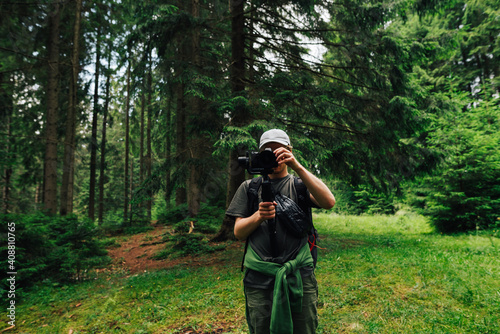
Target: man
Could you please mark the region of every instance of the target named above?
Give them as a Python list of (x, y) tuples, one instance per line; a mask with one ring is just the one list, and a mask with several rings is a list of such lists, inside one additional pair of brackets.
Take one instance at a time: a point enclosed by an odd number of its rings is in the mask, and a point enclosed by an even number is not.
[[(246, 316), (251, 334), (279, 333), (288, 334), (302, 334), (315, 333), (318, 324), (317, 309), (317, 284), (314, 274), (314, 267), (307, 236), (299, 237), (292, 235), (283, 222), (276, 221), (276, 239), (271, 238), (268, 227), (269, 220), (277, 217), (276, 212), (276, 202), (262, 202), (259, 188), (259, 209), (254, 212), (248, 207), (250, 180), (246, 180), (238, 189), (226, 213), (235, 217), (234, 235), (240, 240), (247, 240), (248, 249), (245, 254), (245, 265), (247, 269), (244, 278), (244, 288), (246, 299)], [(308, 189), (306, 199), (308, 206), (329, 209), (335, 205), (335, 198), (326, 185), (302, 166), (293, 155), (289, 137), (283, 130), (273, 129), (266, 132), (260, 137), (259, 151), (270, 148), (276, 156), (278, 165), (269, 176), (274, 193), (283, 195), (298, 203), (298, 197), (295, 178), (288, 173), (288, 166), (294, 171)], [(273, 249), (279, 253), (273, 255), (272, 242), (278, 244)]]

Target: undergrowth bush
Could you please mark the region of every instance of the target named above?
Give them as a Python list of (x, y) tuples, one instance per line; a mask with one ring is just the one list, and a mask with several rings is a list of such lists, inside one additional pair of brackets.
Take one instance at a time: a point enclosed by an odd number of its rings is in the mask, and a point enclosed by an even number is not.
[(434, 130), (429, 137), (429, 141), (435, 151), (440, 153), (442, 158), (439, 168), (435, 173), (426, 179), (427, 183), (432, 190), (428, 193), (426, 213), (431, 216), (433, 224), (440, 232), (456, 232), (480, 229), (493, 229), (499, 227), (500, 207), (500, 117), (498, 109), (488, 105), (487, 101), (475, 107), (466, 97), (460, 95), (455, 97), (456, 110), (447, 113), (441, 121), (437, 123)]
[[(97, 239), (99, 231), (92, 221), (79, 218), (73, 215), (63, 217), (57, 216), (48, 216), (40, 213), (26, 215), (16, 214), (0, 215), (1, 233), (6, 236), (8, 223), (15, 223), (15, 269), (17, 273), (16, 285), (22, 287), (18, 292), (25, 288), (43, 280), (48, 280), (60, 282), (65, 282), (83, 279), (89, 269), (109, 263), (109, 258), (103, 244)], [(7, 243), (2, 243), (0, 252), (3, 259), (7, 259), (8, 250)], [(0, 268), (2, 273), (10, 272), (7, 261), (2, 261)], [(3, 293), (6, 287), (6, 281), (2, 280), (0, 287)]]
[(354, 206), (356, 214), (395, 214), (395, 209), (393, 197), (389, 194), (385, 194), (371, 190), (369, 188), (361, 186), (358, 190), (354, 191), (354, 200), (355, 204)]
[(158, 223), (169, 225), (174, 227), (174, 230), (180, 232), (186, 232), (189, 230), (190, 222), (193, 222), (194, 230), (201, 233), (209, 234), (217, 232), (224, 217), (224, 209), (219, 207), (210, 206), (204, 203), (200, 207), (199, 214), (195, 217), (189, 217), (189, 214), (187, 204), (180, 205), (170, 210), (158, 214)]
[(337, 202), (334, 209), (336, 213), (343, 214), (353, 214), (357, 215), (366, 214), (393, 214), (397, 211), (395, 204), (397, 201), (394, 195), (381, 192), (381, 191), (365, 185), (360, 185), (355, 187), (347, 185), (340, 181), (330, 182), (330, 187), (334, 192)]
[(175, 206), (174, 208), (170, 209), (165, 209), (165, 211), (162, 211), (157, 213), (158, 223), (164, 224), (167, 225), (172, 225), (178, 222), (183, 220), (189, 216), (188, 208), (187, 204), (183, 204), (181, 205)]
[(172, 234), (169, 233), (165, 235), (164, 239), (167, 243), (166, 249), (158, 254), (157, 258), (164, 258), (172, 254), (176, 253), (180, 255), (194, 255), (204, 253), (209, 253), (221, 249), (221, 246), (214, 246), (210, 245), (207, 235), (215, 233), (219, 230), (221, 224), (224, 216), (224, 209), (208, 205), (203, 203), (197, 216), (195, 217), (189, 217), (187, 205), (181, 205), (167, 211), (158, 213), (158, 223), (162, 223), (173, 227)]
[(226, 247), (223, 245), (212, 245), (210, 244), (206, 235), (199, 233), (177, 233), (179, 234), (169, 235), (165, 236), (164, 240), (170, 243), (171, 247), (166, 248), (165, 250), (157, 254), (154, 258), (162, 259), (172, 255), (186, 256), (187, 255), (195, 255), (211, 253), (217, 251), (222, 250)]

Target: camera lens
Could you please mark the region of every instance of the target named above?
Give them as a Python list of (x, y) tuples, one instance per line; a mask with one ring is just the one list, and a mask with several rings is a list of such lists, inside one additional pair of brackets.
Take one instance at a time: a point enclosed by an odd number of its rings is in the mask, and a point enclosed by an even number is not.
[(261, 166), (267, 169), (277, 167), (278, 163), (277, 165), (276, 157), (272, 151), (268, 150), (264, 151), (259, 154), (259, 162)]

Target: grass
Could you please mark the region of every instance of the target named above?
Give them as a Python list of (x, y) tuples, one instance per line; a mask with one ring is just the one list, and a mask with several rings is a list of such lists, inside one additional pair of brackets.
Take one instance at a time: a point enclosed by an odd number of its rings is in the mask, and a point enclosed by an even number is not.
[(321, 333), (500, 333), (500, 240), (487, 235), (467, 235), (445, 236), (433, 233), (423, 217), (410, 215), (388, 216), (362, 216), (358, 217), (321, 215), (316, 218), (316, 226), (324, 235), (321, 246), (325, 248), (318, 263), (317, 274), (320, 287), (321, 303), (320, 313)]
[[(345, 216), (316, 214), (315, 223), (321, 235), (321, 248), (316, 274), (320, 287), (320, 326), (317, 334), (336, 333), (500, 333), (500, 239), (491, 232), (446, 236), (433, 233), (423, 217), (409, 214), (390, 216)], [(108, 274), (77, 285), (61, 286), (47, 284), (30, 293), (16, 309), (17, 327), (7, 332), (26, 333), (99, 333), (184, 333), (190, 330), (202, 333), (246, 333), (244, 314), (244, 300), (239, 269), (242, 247), (230, 247), (225, 251), (215, 254), (219, 261), (209, 266), (200, 266), (195, 263), (180, 265), (172, 269), (127, 276), (123, 273)], [(7, 326), (4, 321), (0, 330)]]

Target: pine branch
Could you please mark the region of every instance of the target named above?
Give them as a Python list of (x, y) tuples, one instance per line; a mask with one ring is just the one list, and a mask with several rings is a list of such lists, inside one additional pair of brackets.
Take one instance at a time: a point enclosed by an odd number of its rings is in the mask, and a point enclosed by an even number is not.
[[(353, 133), (362, 135), (363, 133), (359, 131), (351, 129), (346, 125), (333, 120), (330, 118), (324, 115), (319, 115), (320, 120), (325, 120), (333, 123), (337, 125), (341, 129), (337, 128), (334, 128), (340, 131), (345, 132)], [(344, 106), (334, 102), (329, 101), (329, 103), (344, 109), (350, 110)], [(303, 108), (302, 104), (301, 106), (297, 101), (292, 101), (292, 102), (295, 106), (299, 108)], [(312, 123), (296, 121), (292, 121), (290, 120), (288, 121), (297, 123), (306, 124), (311, 124), (312, 126)], [(319, 127), (333, 128), (333, 127), (318, 125), (316, 126)], [(315, 103), (311, 103), (312, 106)]]
[(262, 43), (264, 42), (260, 42), (257, 40), (253, 40), (252, 38), (252, 41), (263, 46), (276, 51), (280, 54), (285, 55), (291, 58), (300, 63), (301, 62), (308, 63), (308, 61), (304, 60), (300, 55), (296, 55), (287, 51), (272, 44)]
[(250, 19), (254, 21), (270, 27), (272, 27), (281, 30), (292, 32), (304, 33), (309, 32), (353, 32), (343, 29), (315, 29), (295, 28), (289, 28), (273, 24), (258, 18), (252, 18)]
[(340, 123), (333, 122), (336, 124), (341, 126), (343, 128), (340, 128), (332, 126), (316, 124), (308, 122), (302, 121), (296, 121), (287, 119), (279, 118), (278, 119), (279, 121), (286, 125), (295, 124), (316, 128), (320, 128), (337, 131), (350, 133), (355, 134), (364, 135), (364, 133), (346, 128), (344, 128), (345, 126), (338, 124)]
[(72, 0), (60, 0), (62, 1), (46, 2), (20, 2), (16, 1), (8, 2), (2, 2), (2, 5), (45, 5), (64, 4), (68, 3)]
[(326, 41), (314, 42), (302, 42), (293, 41), (285, 39), (273, 37), (271, 37), (255, 34), (246, 34), (247, 37), (264, 38), (262, 39), (281, 41), (279, 42), (284, 42), (297, 45), (323, 45), (335, 47), (347, 47), (350, 45), (345, 44), (335, 43), (331, 43)]
[[(323, 67), (337, 69), (361, 69), (368, 70), (371, 68), (360, 66), (338, 66), (321, 62), (316, 62), (300, 58), (300, 60), (311, 65), (313, 65), (319, 67)], [(266, 44), (262, 42), (260, 42), (256, 39), (252, 39), (250, 38), (248, 39), (267, 48), (273, 49), (277, 51), (282, 54), (287, 54), (292, 57), (297, 58), (299, 58), (295, 55), (291, 54), (276, 46), (272, 44)], [(262, 36), (257, 36), (271, 41), (276, 39)], [(314, 57), (314, 58), (319, 60), (318, 58)], [(286, 40), (280, 40), (283, 41), (288, 41)]]
[[(263, 57), (267, 61), (256, 60), (258, 59), (253, 59), (253, 61), (273, 66), (276, 68), (291, 69), (308, 71), (317, 76), (330, 78), (344, 83), (350, 85), (377, 91), (380, 91), (380, 89), (364, 85), (365, 84), (358, 84), (351, 82), (345, 80), (338, 77), (321, 72), (316, 71), (310, 68), (284, 64), (283, 63), (273, 62)], [(248, 57), (244, 58), (250, 60)]]
[(0, 46), (0, 50), (7, 52), (16, 54), (25, 57), (37, 60), (48, 60), (45, 58), (36, 57), (31, 55), (30, 55), (14, 50), (6, 48)]
[[(296, 26), (296, 23), (301, 21), (294, 17), (292, 13), (283, 8), (284, 7), (278, 8), (284, 10), (288, 15), (288, 17), (284, 16), (279, 13), (278, 12), (279, 16), (275, 16), (277, 12), (271, 12), (268, 8), (264, 7), (262, 9), (264, 12), (262, 16), (265, 17), (272, 17), (273, 19), (278, 18), (280, 19), (291, 26)], [(289, 17), (293, 17), (294, 19), (295, 20), (290, 20)]]
[[(10, 70), (0, 71), (0, 74), (4, 74), (9, 73), (20, 71), (30, 70), (34, 67), (32, 66), (27, 66), (25, 67), (15, 68)], [(4, 82), (0, 82), (1, 83), (6, 83)]]

